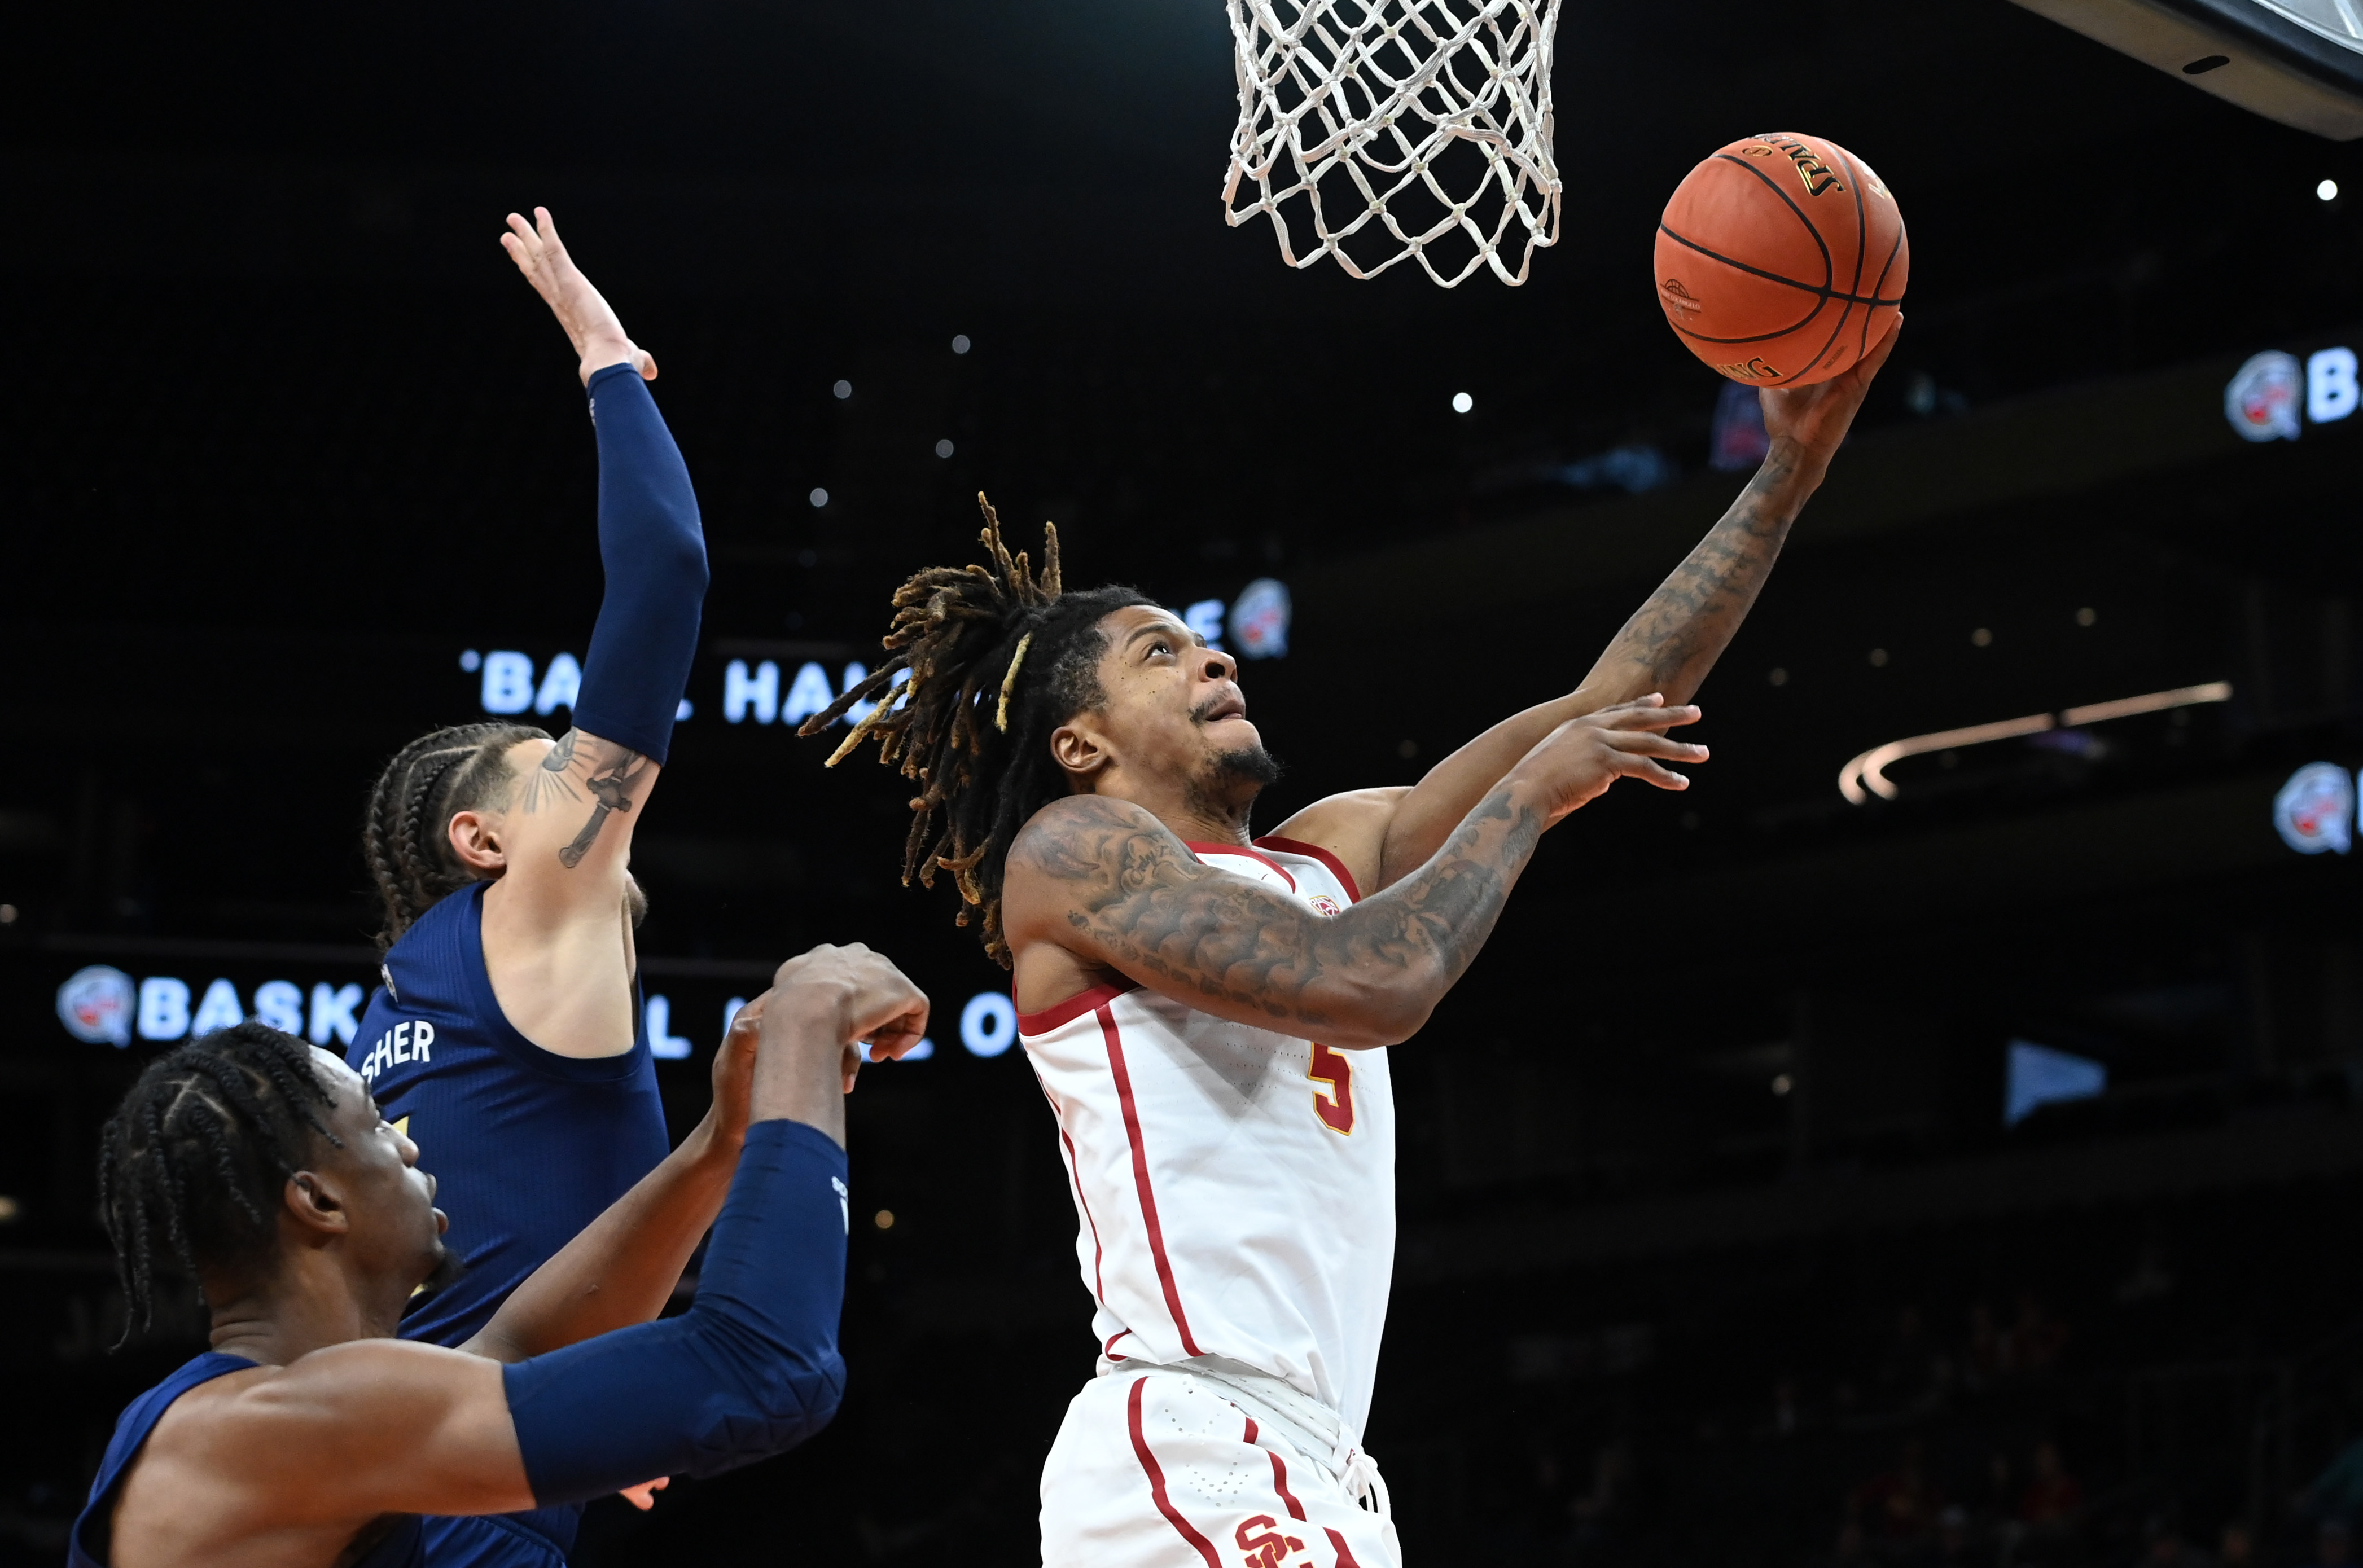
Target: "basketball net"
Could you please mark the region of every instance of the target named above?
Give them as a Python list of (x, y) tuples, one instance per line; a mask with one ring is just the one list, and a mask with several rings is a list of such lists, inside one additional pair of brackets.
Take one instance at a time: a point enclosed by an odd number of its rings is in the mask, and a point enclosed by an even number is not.
[[(1226, 0), (1236, 47), (1241, 116), (1233, 137), (1225, 204), (1231, 227), (1269, 214), (1285, 261), (1300, 271), (1331, 256), (1354, 278), (1370, 278), (1411, 257), (1440, 285), (1452, 288), (1485, 264), (1507, 285), (1525, 282), (1534, 249), (1557, 243), (1562, 188), (1552, 156), (1551, 69), (1559, 0)], [(1299, 255), (1286, 205), (1302, 194), (1314, 243)]]

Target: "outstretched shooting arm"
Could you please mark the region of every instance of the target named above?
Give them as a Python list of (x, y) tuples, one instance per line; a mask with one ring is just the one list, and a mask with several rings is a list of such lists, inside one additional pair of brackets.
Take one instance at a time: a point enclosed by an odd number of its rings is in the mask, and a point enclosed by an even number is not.
[(1425, 864), (1471, 808), (1543, 736), (1570, 718), (1659, 692), (1670, 705), (1689, 702), (1750, 611), (1798, 514), (1821, 482), (1871, 382), (1893, 348), (1901, 317), (1881, 344), (1847, 373), (1814, 386), (1760, 392), (1772, 444), (1765, 461), (1725, 515), (1625, 624), (1572, 691), (1498, 723), (1440, 762), (1412, 790), (1388, 800), (1370, 790), (1327, 799), (1304, 809), (1278, 829), (1279, 835), (1321, 845), (1341, 856), (1365, 889), (1383, 889)]
[(1631, 704), (1557, 725), (1471, 809), (1429, 861), (1386, 890), (1328, 917), (1254, 880), (1204, 865), (1145, 807), (1106, 796), (1079, 795), (1053, 802), (1032, 818), (1010, 848), (1004, 882), (1004, 919), (1021, 966), (1031, 944), (1047, 944), (1215, 1015), (1351, 1050), (1396, 1043), (1415, 1032), (1481, 949), (1544, 830), (1624, 776), (1678, 790), (1688, 782), (1659, 761), (1704, 761), (1704, 748), (1671, 740), (1663, 731), (1696, 720), (1695, 709)]

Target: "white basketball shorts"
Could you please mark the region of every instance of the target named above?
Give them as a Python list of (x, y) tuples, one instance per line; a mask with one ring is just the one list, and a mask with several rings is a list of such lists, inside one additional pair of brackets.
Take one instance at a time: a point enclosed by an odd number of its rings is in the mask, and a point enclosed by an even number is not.
[(1044, 1568), (1402, 1568), (1393, 1524), (1358, 1504), (1337, 1475), (1204, 1385), (1185, 1376), (1119, 1370), (1093, 1379), (1072, 1401), (1043, 1471), (1040, 1521)]

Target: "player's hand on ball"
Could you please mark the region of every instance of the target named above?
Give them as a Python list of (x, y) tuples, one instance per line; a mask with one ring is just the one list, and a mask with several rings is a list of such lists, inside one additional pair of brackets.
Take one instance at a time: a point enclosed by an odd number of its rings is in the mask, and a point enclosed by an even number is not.
[(659, 372), (654, 358), (630, 342), (612, 307), (573, 264), (546, 208), (536, 206), (532, 224), (515, 212), (507, 215), (509, 230), (500, 240), (522, 273), (551, 308), (579, 355), (581, 377), (586, 384), (593, 373), (612, 364), (630, 363), (647, 381), (655, 380)]
[(1602, 794), (1619, 778), (1638, 778), (1663, 790), (1687, 790), (1690, 779), (1666, 766), (1668, 762), (1700, 763), (1709, 759), (1706, 746), (1676, 740), (1663, 732), (1698, 722), (1703, 712), (1694, 705), (1667, 707), (1661, 694), (1652, 695), (1566, 721), (1532, 749), (1513, 772), (1543, 786), (1548, 822), (1554, 823)]
[(1883, 339), (1848, 370), (1827, 381), (1793, 388), (1762, 388), (1758, 393), (1768, 434), (1777, 449), (1783, 442), (1792, 445), (1810, 461), (1825, 465), (1844, 441), (1871, 382), (1890, 357), (1903, 328), (1903, 319), (1900, 312)]

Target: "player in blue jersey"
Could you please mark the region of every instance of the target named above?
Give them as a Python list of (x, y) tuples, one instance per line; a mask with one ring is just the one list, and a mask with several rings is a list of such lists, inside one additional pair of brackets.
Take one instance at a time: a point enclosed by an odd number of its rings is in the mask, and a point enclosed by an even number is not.
[[(409, 745), (383, 770), (367, 810), (364, 853), (384, 905), (383, 988), (373, 994), (347, 1060), (437, 1173), (453, 1221), (448, 1242), (467, 1271), (451, 1287), (420, 1299), (401, 1324), (404, 1337), (454, 1346), (481, 1332), (507, 1295), (666, 1156), (668, 1140), (638, 994), (634, 925), (643, 903), (628, 872), (630, 842), (664, 762), (695, 646), (708, 572), (697, 505), (683, 462), (645, 385), (658, 370), (566, 252), (548, 211), (537, 207), (533, 224), (513, 214), (502, 244), (569, 334), (589, 396), (600, 461), (598, 536), (606, 585), (568, 733), (559, 739), (529, 725), (491, 722), (437, 731)], [(452, 1521), (429, 1533), (430, 1556), (445, 1568), (550, 1568), (572, 1544), (580, 1510), (570, 1507), (515, 1519)]]
[[(435, 1180), (354, 1072), (332, 1055), (256, 1022), (206, 1036), (150, 1064), (105, 1129), (101, 1202), (134, 1323), (145, 1322), (171, 1270), (194, 1276), (211, 1314), (211, 1348), (133, 1402), (122, 1417), (69, 1546), (69, 1568), (422, 1568), (437, 1518), (567, 1505), (657, 1473), (712, 1474), (793, 1446), (828, 1421), (844, 1382), (837, 1347), (848, 1224), (843, 1098), (858, 1067), (854, 1042), (899, 1052), (925, 1032), (927, 1001), (892, 964), (860, 947), (818, 949), (785, 965), (716, 1066), (716, 1106), (688, 1141), (520, 1286), (460, 1351), (396, 1340), (394, 1329), (415, 1288), (450, 1275)], [(650, 1322), (708, 1222), (714, 1232), (696, 1302), (685, 1316)]]

